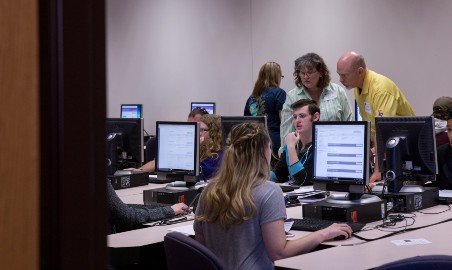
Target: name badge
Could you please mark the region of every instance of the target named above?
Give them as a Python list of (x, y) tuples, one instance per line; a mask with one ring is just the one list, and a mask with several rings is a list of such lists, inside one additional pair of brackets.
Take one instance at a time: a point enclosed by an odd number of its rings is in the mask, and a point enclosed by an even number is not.
[(324, 100), (331, 100), (336, 98), (337, 96), (337, 92), (335, 91), (331, 92), (330, 92), (324, 96)]
[(364, 105), (365, 109), (365, 112), (369, 114), (371, 114), (371, 107), (370, 103), (366, 102), (365, 103), (365, 107)]

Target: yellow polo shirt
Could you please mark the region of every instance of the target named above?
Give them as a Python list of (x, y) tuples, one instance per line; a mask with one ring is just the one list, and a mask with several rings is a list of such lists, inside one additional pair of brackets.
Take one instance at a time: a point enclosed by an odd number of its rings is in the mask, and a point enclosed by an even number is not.
[(367, 70), (363, 84), (362, 90), (360, 95), (358, 88), (354, 89), (355, 98), (359, 107), (359, 110), (363, 120), (371, 122), (371, 139), (374, 140), (375, 136), (375, 117), (383, 116), (414, 116), (415, 113), (408, 101), (405, 97), (402, 92), (392, 80), (371, 70)]

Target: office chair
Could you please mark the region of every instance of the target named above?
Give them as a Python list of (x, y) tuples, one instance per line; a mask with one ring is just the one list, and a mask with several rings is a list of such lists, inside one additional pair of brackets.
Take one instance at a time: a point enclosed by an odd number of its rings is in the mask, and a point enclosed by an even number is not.
[(452, 269), (452, 256), (444, 255), (430, 255), (426, 256), (417, 256), (388, 263), (378, 267), (373, 270), (421, 270), (432, 269), (439, 270)]
[(169, 270), (224, 270), (226, 269), (222, 262), (217, 258), (218, 257), (203, 245), (190, 237), (178, 232), (170, 232), (164, 236), (164, 246), (166, 255), (167, 265)]

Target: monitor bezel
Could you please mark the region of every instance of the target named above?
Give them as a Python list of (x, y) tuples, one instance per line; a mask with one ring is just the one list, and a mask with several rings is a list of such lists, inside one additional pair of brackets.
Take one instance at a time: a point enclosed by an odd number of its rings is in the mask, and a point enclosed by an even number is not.
[[(187, 122), (165, 121), (156, 121), (156, 136), (157, 142), (156, 146), (155, 167), (155, 171), (157, 174), (157, 178), (166, 180), (169, 179), (178, 179), (186, 181), (196, 182), (199, 175), (200, 170), (199, 161), (199, 126), (200, 126), (198, 122)], [(194, 126), (195, 130), (195, 140), (194, 149), (195, 153), (194, 158), (194, 170), (187, 170), (179, 169), (171, 171), (166, 170), (162, 170), (159, 165), (159, 158), (160, 144), (162, 140), (160, 140), (160, 132), (159, 125), (175, 125), (190, 126)]]
[(237, 124), (245, 122), (254, 122), (263, 123), (266, 128), (267, 128), (267, 116), (221, 116), (221, 121), (222, 141), (222, 145), (225, 146), (227, 145), (227, 141), (230, 130), (226, 134), (225, 129), (225, 123), (236, 122), (237, 122)]
[[(191, 107), (190, 111), (192, 111), (196, 108), (198, 107), (206, 109), (205, 108), (204, 106), (201, 105), (210, 105), (213, 107), (213, 111), (212, 114), (216, 114), (216, 103), (214, 102), (191, 102)], [(206, 110), (207, 112), (207, 109)]]
[(130, 119), (134, 119), (132, 118), (127, 118), (123, 117), (123, 107), (128, 106), (137, 106), (138, 109), (139, 107), (140, 117), (137, 118), (143, 118), (143, 105), (141, 104), (121, 104), (120, 109), (120, 118)]
[[(313, 181), (314, 185), (320, 185), (335, 186), (338, 188), (331, 188), (327, 187), (326, 189), (330, 191), (340, 191), (359, 192), (363, 192), (365, 187), (369, 182), (369, 171), (370, 149), (370, 122), (366, 121), (320, 121), (313, 123), (312, 133), (313, 161)], [(329, 178), (319, 178), (315, 176), (316, 171), (317, 161), (315, 156), (317, 148), (315, 137), (316, 127), (319, 126), (325, 126), (328, 125), (353, 126), (363, 126), (365, 131), (364, 134), (364, 144), (365, 142), (364, 151), (363, 179), (357, 179), (343, 178), (339, 179)], [(322, 188), (323, 191), (326, 188)], [(339, 187), (343, 186), (344, 188)]]
[(144, 119), (142, 118), (107, 118), (106, 121), (106, 131), (107, 139), (110, 134), (115, 133), (110, 131), (108, 127), (108, 122), (119, 122), (117, 123), (133, 122), (139, 126), (140, 134), (140, 142), (141, 142), (139, 147), (140, 155), (140, 160), (137, 161), (137, 166), (141, 166), (144, 161), (144, 138), (143, 134), (144, 128)]

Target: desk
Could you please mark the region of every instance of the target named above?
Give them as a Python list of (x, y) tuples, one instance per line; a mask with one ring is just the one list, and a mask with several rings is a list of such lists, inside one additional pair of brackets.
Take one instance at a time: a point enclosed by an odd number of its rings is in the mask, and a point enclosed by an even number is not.
[[(360, 261), (358, 266), (352, 265), (347, 269), (361, 269), (378, 266), (384, 263), (416, 255), (416, 253), (402, 253), (392, 252), (388, 255), (383, 246), (391, 244), (390, 239), (424, 238), (432, 242), (428, 247), (435, 246), (431, 251), (436, 250), (436, 246), (439, 242), (439, 250), (445, 250), (444, 245), (449, 238), (444, 236), (444, 231), (448, 235), (449, 229), (440, 224), (434, 226), (413, 231), (370, 242), (366, 242), (355, 237), (342, 241), (331, 241), (323, 244), (333, 247), (278, 261), (276, 265), (284, 268), (293, 269), (303, 268), (309, 269), (341, 269), (348, 266), (359, 257)], [(122, 263), (127, 259), (127, 263), (160, 260), (164, 260), (163, 242), (164, 236), (168, 233), (168, 229), (192, 224), (193, 220), (181, 223), (163, 226), (151, 227), (109, 235), (107, 241), (111, 254), (112, 263)], [(125, 203), (143, 203), (143, 190), (157, 188), (164, 186), (160, 184), (148, 184), (150, 185), (115, 191)], [(443, 213), (434, 215), (416, 212), (416, 221), (414, 225), (408, 228), (418, 228), (447, 220), (452, 218), (452, 210)], [(361, 232), (357, 234), (367, 239), (376, 239), (392, 232), (382, 232), (375, 229), (370, 231)], [(302, 218), (302, 206), (287, 208), (287, 217), (292, 218)], [(426, 213), (436, 213), (448, 209), (444, 204), (420, 211)], [(435, 237), (441, 238), (438, 234), (443, 236), (440, 242), (426, 234), (425, 232), (435, 231)], [(291, 231), (297, 238), (305, 235), (309, 232)], [(373, 227), (381, 223), (381, 221), (370, 223), (365, 227)], [(325, 260), (325, 258), (345, 258), (339, 260)], [(452, 245), (449, 245), (448, 254), (452, 254)], [(410, 246), (408, 250), (414, 250)], [(346, 260), (349, 262), (342, 262), (342, 260)], [(340, 266), (337, 261), (341, 261)], [(323, 265), (329, 265), (324, 268)]]
[[(320, 270), (343, 269), (369, 269), (394, 261), (419, 255), (452, 255), (452, 246), (450, 242), (450, 229), (452, 226), (452, 222), (447, 222), (436, 225), (412, 231), (407, 232), (371, 242), (350, 246), (340, 246), (326, 249), (277, 261), (275, 263), (276, 269), (316, 269)], [(417, 239), (422, 238), (431, 242), (430, 244), (403, 246), (398, 246), (391, 242), (392, 240), (413, 239)]]

